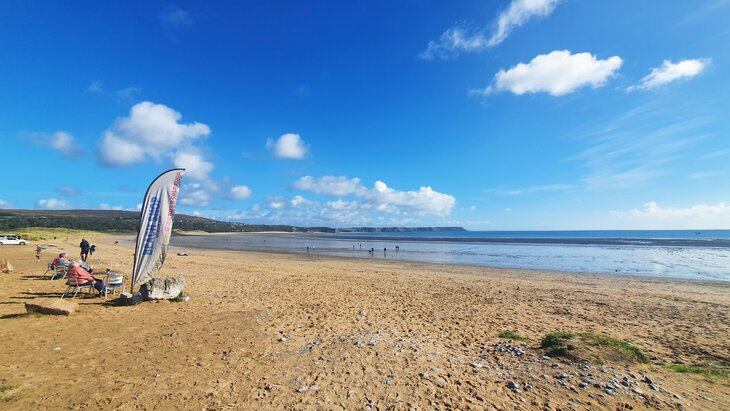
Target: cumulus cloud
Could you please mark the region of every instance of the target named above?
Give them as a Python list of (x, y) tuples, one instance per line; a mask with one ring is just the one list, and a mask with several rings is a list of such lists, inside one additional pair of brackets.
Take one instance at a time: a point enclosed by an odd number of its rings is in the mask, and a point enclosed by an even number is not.
[(62, 200), (51, 198), (48, 199), (43, 199), (39, 200), (36, 207), (40, 209), (53, 210), (69, 209), (73, 206), (65, 200)]
[(99, 148), (102, 161), (106, 164), (114, 166), (123, 166), (149, 160), (160, 161), (163, 157), (173, 155), (178, 149), (183, 148), (200, 138), (210, 136), (211, 130), (207, 125), (199, 122), (185, 124), (179, 122), (183, 115), (168, 106), (145, 101), (134, 105), (130, 111), (129, 116), (117, 119), (113, 125), (104, 132)]
[(283, 135), (276, 140), (270, 139), (267, 140), (266, 147), (272, 150), (275, 156), (279, 158), (294, 159), (301, 159), (305, 157), (309, 147), (306, 144), (301, 138), (299, 134), (292, 133), (288, 133)]
[(429, 42), (426, 49), (417, 56), (422, 59), (429, 60), (437, 58), (442, 59), (447, 59), (462, 53), (468, 53), (480, 51), (487, 47), (488, 40), (481, 31), (474, 32), (464, 27), (453, 27), (443, 32), (438, 40)]
[(361, 198), (364, 203), (360, 206), (371, 208), (377, 211), (392, 213), (411, 212), (421, 215), (448, 215), (455, 205), (456, 201), (453, 196), (434, 191), (430, 186), (425, 186), (413, 191), (399, 191), (388, 187), (386, 183), (378, 180), (374, 183), (373, 188), (368, 188), (360, 183), (360, 179), (341, 176), (327, 176), (316, 178), (306, 175), (295, 182), (294, 188), (319, 194), (334, 196), (341, 196), (352, 195)]
[(521, 95), (528, 93), (546, 92), (554, 96), (559, 96), (571, 93), (580, 87), (589, 86), (596, 88), (603, 86), (608, 79), (612, 77), (621, 66), (623, 62), (620, 57), (615, 56), (602, 60), (587, 52), (572, 54), (567, 50), (560, 51), (556, 50), (548, 54), (535, 56), (528, 64), (520, 63), (507, 70), (501, 70), (495, 74), (494, 85), (489, 86), (482, 90), (473, 90), (473, 94), (487, 95), (502, 91), (509, 91), (516, 95)]
[(552, 13), (556, 6), (559, 0), (513, 0), (509, 7), (499, 15), (496, 24), (496, 29), (494, 33), (490, 38), (488, 42), (489, 46), (494, 46), (501, 43), (510, 34), (512, 30), (524, 24), (534, 17), (543, 17)]
[(324, 176), (319, 178), (315, 178), (311, 176), (303, 176), (294, 183), (294, 188), (305, 191), (309, 191), (313, 193), (334, 196), (341, 196), (354, 194), (365, 189), (360, 183), (360, 178), (354, 178), (350, 179), (343, 176)]
[(47, 146), (61, 154), (68, 156), (75, 156), (82, 155), (83, 151), (75, 139), (70, 133), (63, 131), (58, 131), (51, 134), (41, 133), (36, 133), (30, 134), (28, 138), (31, 142)]
[(612, 216), (635, 227), (646, 228), (697, 229), (713, 229), (730, 227), (730, 205), (724, 202), (720, 202), (716, 204), (697, 204), (686, 207), (663, 207), (651, 200), (640, 209), (622, 210), (609, 212)]
[(8, 201), (0, 199), (0, 209), (7, 209), (12, 208), (12, 204)]
[(447, 59), (463, 53), (473, 53), (498, 45), (510, 34), (512, 30), (526, 23), (534, 17), (543, 17), (552, 13), (559, 0), (513, 0), (509, 7), (499, 14), (494, 24), (495, 28), (493, 34), (488, 37), (484, 34), (485, 30), (471, 30), (461, 25), (453, 27), (442, 33), (438, 40), (429, 42), (426, 49), (417, 56), (422, 59), (431, 60), (436, 58)]
[(202, 153), (195, 148), (189, 147), (190, 148), (182, 149), (175, 153), (173, 160), (175, 167), (186, 168), (185, 175), (190, 178), (203, 181), (208, 179), (208, 175), (213, 171), (214, 167), (213, 163), (204, 159)]
[(213, 193), (216, 189), (216, 187), (198, 183), (193, 183), (189, 184), (184, 184), (180, 191), (180, 198), (179, 203), (183, 205), (191, 206), (206, 207), (212, 204), (213, 200)]
[(637, 84), (628, 88), (627, 91), (642, 90), (649, 90), (680, 79), (688, 79), (696, 76), (703, 72), (706, 67), (711, 63), (711, 59), (688, 59), (673, 63), (669, 60), (664, 60), (663, 65), (652, 69), (650, 73), (646, 76)]
[(240, 200), (244, 200), (250, 198), (252, 194), (251, 190), (248, 186), (244, 185), (238, 185), (231, 188), (230, 194), (233, 199)]

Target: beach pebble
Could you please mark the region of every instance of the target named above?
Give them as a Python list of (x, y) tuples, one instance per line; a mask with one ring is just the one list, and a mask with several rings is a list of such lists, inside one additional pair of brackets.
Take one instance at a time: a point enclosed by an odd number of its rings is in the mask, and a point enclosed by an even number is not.
[(483, 368), (487, 368), (489, 367), (481, 363), (475, 362), (474, 362), (470, 364), (471, 367), (479, 369)]
[(55, 352), (60, 352), (61, 350), (61, 348), (59, 347), (54, 347), (53, 350)]
[(579, 387), (583, 388), (587, 388), (589, 384), (586, 382), (582, 382), (578, 384), (579, 386)]
[(376, 346), (378, 342), (377, 340), (373, 339), (371, 339), (368, 343), (369, 346)]
[(170, 337), (174, 337), (178, 335), (178, 333), (176, 332), (172, 332), (170, 335)]
[(279, 333), (277, 333), (276, 337), (277, 341), (281, 342), (285, 342), (287, 339), (287, 337)]
[(643, 381), (647, 384), (651, 385), (654, 384), (652, 379), (648, 376), (644, 376)]
[(519, 388), (519, 384), (514, 381), (508, 381), (507, 386), (509, 388), (514, 390), (515, 389)]
[(267, 383), (268, 384), (265, 384), (263, 388), (264, 388), (265, 391), (272, 391), (273, 387), (272, 385)]
[(632, 391), (637, 394), (642, 395), (644, 394), (642, 390), (638, 388), (634, 387), (636, 388), (632, 388)]
[(306, 392), (309, 388), (308, 386), (302, 386), (297, 389), (297, 392), (302, 393)]
[(319, 387), (316, 385), (311, 385), (309, 388), (310, 391), (315, 391), (315, 392), (319, 390)]
[(568, 378), (568, 375), (564, 373), (559, 373), (555, 375), (555, 378), (559, 379), (563, 379)]

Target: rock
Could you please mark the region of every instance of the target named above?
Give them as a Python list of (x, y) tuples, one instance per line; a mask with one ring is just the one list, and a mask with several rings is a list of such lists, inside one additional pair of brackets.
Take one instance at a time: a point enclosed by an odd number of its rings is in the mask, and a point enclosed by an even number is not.
[(265, 384), (263, 388), (264, 388), (265, 391), (272, 391), (273, 387), (272, 385), (267, 383), (268, 384)]
[(644, 377), (643, 381), (647, 384), (651, 385), (653, 384), (653, 380), (648, 376), (644, 376)]
[(579, 386), (579, 387), (583, 388), (587, 388), (589, 384), (586, 382), (582, 382), (578, 384)]
[(632, 391), (637, 394), (642, 395), (644, 394), (642, 390), (638, 388), (632, 388)]
[(555, 378), (559, 379), (563, 379), (568, 378), (568, 375), (564, 373), (559, 373), (555, 375)]
[(131, 293), (121, 293), (119, 299), (116, 300), (118, 305), (127, 306), (136, 305), (141, 303), (143, 299), (141, 293), (137, 292)]
[(61, 350), (61, 348), (59, 347), (54, 347), (53, 350), (55, 352), (60, 352)]
[(519, 384), (513, 381), (509, 381), (507, 384), (507, 387), (514, 390), (519, 388)]
[(31, 302), (25, 303), (25, 307), (28, 312), (35, 312), (43, 314), (58, 315), (65, 315), (67, 316), (78, 310), (79, 306), (77, 303), (68, 300), (64, 300), (56, 298), (48, 298), (46, 299), (35, 299)]
[(488, 368), (489, 367), (481, 363), (477, 362), (474, 362), (469, 365), (472, 367), (478, 369), (484, 368)]
[(311, 385), (309, 388), (310, 391), (315, 391), (315, 392), (319, 390), (319, 387), (316, 385)]
[(310, 388), (306, 386), (302, 386), (297, 389), (297, 392), (301, 393), (305, 392)]
[(174, 299), (180, 296), (186, 285), (184, 278), (179, 276), (175, 277), (154, 278), (141, 286), (140, 290), (145, 301), (154, 300), (167, 300)]
[(287, 337), (279, 333), (278, 332), (276, 338), (278, 342), (283, 342), (287, 341)]

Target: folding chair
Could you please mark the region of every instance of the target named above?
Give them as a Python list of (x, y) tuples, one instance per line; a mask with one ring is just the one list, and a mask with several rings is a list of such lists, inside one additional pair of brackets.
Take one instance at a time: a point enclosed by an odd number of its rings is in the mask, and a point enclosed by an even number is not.
[(78, 283), (78, 279), (73, 277), (69, 277), (66, 283), (67, 287), (63, 294), (61, 297), (62, 300), (70, 291), (74, 292), (72, 299), (76, 297), (79, 292), (85, 288), (89, 290), (89, 294), (93, 295), (96, 290), (95, 289), (92, 281), (87, 281), (86, 283), (80, 284)]
[(55, 268), (54, 272), (51, 278), (49, 279), (53, 280), (57, 277), (63, 280), (66, 276), (68, 271), (68, 266), (62, 264), (58, 264)]
[(116, 288), (121, 288), (121, 292), (124, 293), (125, 290), (124, 275), (122, 274), (111, 272), (107, 272), (106, 277), (104, 281), (104, 298), (106, 301), (109, 291), (116, 293)]

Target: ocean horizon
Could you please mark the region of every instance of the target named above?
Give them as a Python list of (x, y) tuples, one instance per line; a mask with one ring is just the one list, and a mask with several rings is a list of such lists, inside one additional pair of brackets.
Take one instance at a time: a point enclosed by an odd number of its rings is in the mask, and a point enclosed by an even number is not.
[(730, 281), (730, 230), (592, 230), (534, 231), (487, 231), (340, 233), (336, 234), (316, 233), (229, 235), (225, 236), (195, 235), (173, 236), (172, 245), (185, 248), (210, 248), (215, 249), (312, 254), (342, 257), (398, 260), (418, 262), (473, 265), (490, 267), (545, 270), (595, 274), (645, 276), (705, 280)]

